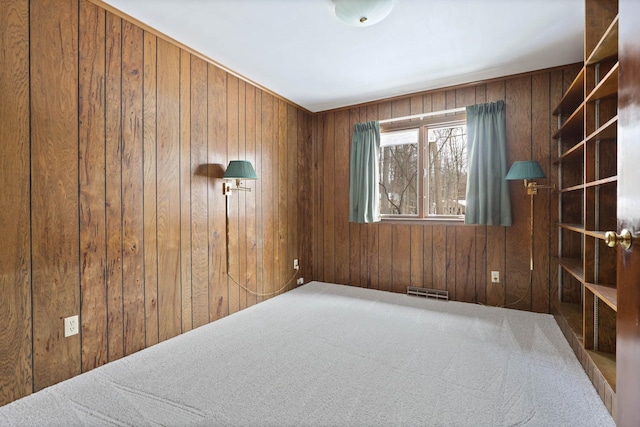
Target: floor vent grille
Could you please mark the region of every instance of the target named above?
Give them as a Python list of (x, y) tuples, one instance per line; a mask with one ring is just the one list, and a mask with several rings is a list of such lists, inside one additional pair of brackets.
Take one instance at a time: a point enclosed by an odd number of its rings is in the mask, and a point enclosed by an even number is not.
[(407, 289), (407, 294), (410, 295), (421, 296), (423, 297), (436, 299), (440, 300), (444, 300), (448, 301), (449, 299), (448, 291), (424, 288), (415, 287), (409, 286)]

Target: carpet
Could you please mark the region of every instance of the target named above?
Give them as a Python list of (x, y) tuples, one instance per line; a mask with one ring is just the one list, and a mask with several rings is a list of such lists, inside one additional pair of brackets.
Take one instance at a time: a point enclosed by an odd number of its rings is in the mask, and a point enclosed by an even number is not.
[(284, 294), (1, 407), (0, 426), (214, 426), (611, 426), (615, 425), (551, 315), (469, 304), (431, 300), (401, 294), (316, 282), (312, 282)]

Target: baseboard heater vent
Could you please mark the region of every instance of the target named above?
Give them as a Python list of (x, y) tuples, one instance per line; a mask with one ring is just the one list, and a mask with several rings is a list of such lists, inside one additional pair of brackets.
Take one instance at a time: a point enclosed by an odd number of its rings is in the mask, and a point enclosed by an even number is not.
[(407, 294), (412, 295), (419, 296), (441, 300), (449, 301), (448, 291), (416, 287), (409, 286), (407, 289)]

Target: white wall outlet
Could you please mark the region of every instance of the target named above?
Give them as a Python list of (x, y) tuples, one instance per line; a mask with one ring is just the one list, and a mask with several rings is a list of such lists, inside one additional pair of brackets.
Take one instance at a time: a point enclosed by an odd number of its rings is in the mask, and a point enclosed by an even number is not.
[(73, 315), (75, 316), (71, 316), (64, 319), (64, 336), (67, 337), (75, 335), (79, 333), (79, 316), (77, 315)]
[(304, 284), (304, 278), (298, 278), (297, 280), (297, 284), (300, 285)]
[(293, 263), (293, 267), (295, 270), (299, 270), (299, 264), (298, 259), (294, 259)]
[(500, 283), (499, 271), (491, 271), (491, 282), (494, 283)]

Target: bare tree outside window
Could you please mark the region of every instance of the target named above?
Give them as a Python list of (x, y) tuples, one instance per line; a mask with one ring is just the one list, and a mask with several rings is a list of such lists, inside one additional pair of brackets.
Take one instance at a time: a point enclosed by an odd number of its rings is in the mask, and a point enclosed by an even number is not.
[(380, 214), (385, 215), (418, 215), (418, 188), (417, 184), (418, 166), (418, 129), (411, 130), (386, 133), (382, 134), (381, 141), (381, 154), (379, 162), (380, 170)]
[(379, 161), (380, 171), (380, 212), (382, 216), (449, 217), (459, 217), (465, 214), (465, 199), (467, 174), (466, 127), (463, 122), (437, 126), (426, 126), (422, 134), (419, 128), (415, 128), (381, 133), (381, 153)]

